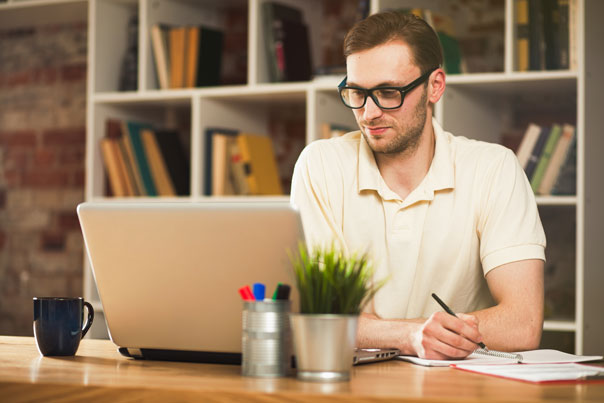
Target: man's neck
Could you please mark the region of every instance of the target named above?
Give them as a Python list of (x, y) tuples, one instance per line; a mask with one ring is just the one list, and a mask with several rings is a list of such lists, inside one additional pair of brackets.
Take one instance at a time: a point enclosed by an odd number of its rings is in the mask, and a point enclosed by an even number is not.
[(374, 153), (377, 165), (382, 177), (389, 188), (397, 194), (404, 200), (422, 181), (426, 175), (431, 165), (435, 150), (435, 138), (434, 131), (431, 119), (428, 118), (417, 147), (412, 150), (407, 150), (401, 153), (393, 154)]

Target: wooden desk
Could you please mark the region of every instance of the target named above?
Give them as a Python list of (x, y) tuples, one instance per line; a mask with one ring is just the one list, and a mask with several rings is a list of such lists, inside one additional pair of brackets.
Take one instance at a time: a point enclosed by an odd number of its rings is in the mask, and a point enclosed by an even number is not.
[(0, 336), (0, 401), (5, 402), (28, 401), (110, 401), (114, 403), (125, 401), (163, 402), (168, 401), (197, 401), (226, 402), (239, 401), (270, 402), (285, 401), (306, 402), (336, 401), (345, 402), (365, 401), (438, 402), (528, 402), (557, 401), (604, 402), (604, 384), (574, 384), (541, 386), (470, 373), (448, 368), (426, 368), (398, 361), (392, 361), (355, 367), (350, 382), (334, 383), (318, 383), (302, 382), (292, 378), (279, 378), (269, 379), (242, 377), (238, 366), (132, 360), (121, 356), (112, 342), (105, 340), (83, 340), (76, 357), (42, 357), (38, 352), (33, 338)]

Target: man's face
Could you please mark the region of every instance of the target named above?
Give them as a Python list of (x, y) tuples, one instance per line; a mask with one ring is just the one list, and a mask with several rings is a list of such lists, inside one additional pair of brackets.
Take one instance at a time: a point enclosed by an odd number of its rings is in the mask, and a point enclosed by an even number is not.
[[(371, 149), (376, 153), (392, 154), (412, 152), (418, 144), (427, 118), (427, 92), (425, 86), (421, 84), (406, 94), (403, 105), (399, 109), (385, 110), (379, 108), (370, 97), (367, 98), (365, 106), (359, 109), (352, 110), (362, 133)], [(393, 86), (402, 87), (417, 79), (423, 72), (411, 62), (411, 54), (407, 45), (399, 41), (394, 41), (363, 51), (350, 55), (347, 59), (347, 85), (369, 88), (380, 86)]]

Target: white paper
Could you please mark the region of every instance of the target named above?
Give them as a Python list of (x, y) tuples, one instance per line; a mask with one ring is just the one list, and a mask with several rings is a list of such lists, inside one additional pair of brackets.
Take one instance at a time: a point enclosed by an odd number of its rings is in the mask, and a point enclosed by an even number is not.
[[(486, 365), (491, 364), (495, 365), (508, 364), (515, 364), (519, 363), (515, 360), (473, 353), (464, 359), (458, 360), (434, 360), (424, 359), (412, 356), (399, 356), (395, 358), (424, 366), (439, 366), (462, 365)], [(521, 354), (523, 358), (522, 363), (529, 364), (566, 363), (570, 363), (601, 360), (603, 356), (581, 356), (565, 353), (557, 350), (545, 349), (540, 350), (533, 350), (513, 353), (516, 354)]]
[(604, 374), (604, 367), (589, 366), (575, 363), (567, 363), (565, 364), (529, 364), (507, 365), (467, 365), (459, 364), (454, 366), (456, 368), (478, 373), (491, 375), (532, 382), (544, 382), (572, 380), (580, 380)]

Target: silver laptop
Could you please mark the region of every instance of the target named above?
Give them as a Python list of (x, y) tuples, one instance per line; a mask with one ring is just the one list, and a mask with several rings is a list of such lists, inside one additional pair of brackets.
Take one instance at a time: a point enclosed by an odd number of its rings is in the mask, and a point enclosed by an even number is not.
[[(242, 305), (238, 290), (241, 286), (261, 282), (265, 284), (269, 296), (279, 282), (294, 285), (287, 251), (295, 251), (304, 235), (298, 211), (285, 201), (223, 201), (218, 202), (163, 202), (81, 203), (77, 209), (87, 251), (104, 312), (111, 340), (118, 346), (121, 353), (132, 358), (240, 364), (241, 360), (241, 327)], [(398, 350), (356, 349), (354, 357), (354, 364), (373, 362), (391, 358), (398, 354)], [(292, 286), (292, 303), (297, 304), (297, 294)]]
[(242, 302), (238, 290), (241, 286), (261, 282), (266, 285), (267, 295), (271, 295), (278, 282), (294, 285), (287, 250), (295, 251), (303, 233), (298, 211), (285, 201), (223, 201), (217, 202), (186, 202), (164, 203), (157, 202), (81, 203), (77, 210), (87, 250), (111, 338), (123, 354), (141, 358), (240, 363)]

